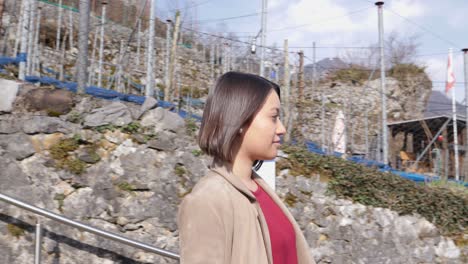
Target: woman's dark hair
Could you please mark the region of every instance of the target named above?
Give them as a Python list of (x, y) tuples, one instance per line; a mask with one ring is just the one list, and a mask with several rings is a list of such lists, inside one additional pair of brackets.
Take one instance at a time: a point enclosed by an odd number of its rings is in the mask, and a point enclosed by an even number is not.
[(204, 110), (198, 140), (199, 146), (205, 153), (222, 161), (233, 162), (233, 156), (232, 150), (233, 144), (240, 135), (239, 130), (245, 126), (250, 124), (256, 113), (260, 110), (269, 94), (273, 90), (280, 96), (280, 89), (278, 85), (262, 77), (252, 74), (237, 72), (227, 72), (219, 78), (213, 91), (208, 97)]

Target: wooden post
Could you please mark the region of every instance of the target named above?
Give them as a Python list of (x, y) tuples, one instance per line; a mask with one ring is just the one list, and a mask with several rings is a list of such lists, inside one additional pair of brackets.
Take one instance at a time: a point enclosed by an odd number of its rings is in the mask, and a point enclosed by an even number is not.
[(2, 25), (3, 27), (2, 22), (4, 10), (5, 0), (0, 0), (0, 30), (1, 30)]
[(169, 68), (169, 85), (165, 87), (164, 97), (164, 101), (169, 101), (173, 92), (174, 92), (175, 84), (176, 80), (175, 79), (175, 70), (176, 56), (178, 36), (180, 27), (180, 13), (178, 10), (176, 13), (175, 26), (173, 34), (172, 42), (171, 53)]
[(443, 166), (442, 165), (443, 169), (442, 178), (443, 181), (447, 181), (448, 180), (449, 168), (449, 163), (448, 165), (449, 159), (448, 140), (448, 134), (447, 129), (446, 127), (443, 131), (442, 136), (443, 134), (442, 152), (442, 156), (443, 162), (442, 160)]
[(303, 116), (304, 108), (304, 90), (305, 86), (304, 79), (304, 53), (302, 50), (298, 53), (299, 57), (299, 64), (297, 78), (297, 92), (298, 90), (297, 97), (296, 108), (298, 112), (296, 131), (296, 135), (295, 135), (297, 139), (303, 139), (302, 128), (304, 124)]
[(64, 71), (64, 67), (66, 60), (66, 41), (68, 37), (68, 32), (67, 32), (64, 37), (61, 44), (61, 49), (60, 62), (59, 79), (60, 81), (64, 81), (64, 75), (65, 75)]
[[(284, 124), (286, 128), (288, 128), (291, 121), (291, 100), (290, 83), (289, 60), (288, 44), (288, 40), (286, 38), (284, 41), (284, 72), (283, 76), (284, 96), (284, 102), (285, 100), (284, 107)], [(284, 140), (286, 143), (290, 143), (291, 139), (291, 131), (287, 130), (285, 135), (284, 136)]]

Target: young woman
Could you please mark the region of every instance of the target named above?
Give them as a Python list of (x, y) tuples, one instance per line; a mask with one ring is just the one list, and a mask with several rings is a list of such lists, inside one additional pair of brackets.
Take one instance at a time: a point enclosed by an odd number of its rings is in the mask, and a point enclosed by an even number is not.
[(290, 213), (275, 193), (251, 168), (259, 161), (275, 159), (280, 143), (280, 138), (286, 131), (279, 118), (280, 106), (280, 93), (279, 86), (259, 76), (236, 72), (228, 72), (220, 77), (213, 92), (209, 95), (205, 106), (198, 142), (203, 151), (214, 158), (209, 171), (196, 185), (190, 194), (185, 197), (180, 207), (178, 217), (181, 263), (194, 264), (226, 263), (233, 264), (304, 264), (315, 263), (311, 257), (310, 249), (300, 229)]

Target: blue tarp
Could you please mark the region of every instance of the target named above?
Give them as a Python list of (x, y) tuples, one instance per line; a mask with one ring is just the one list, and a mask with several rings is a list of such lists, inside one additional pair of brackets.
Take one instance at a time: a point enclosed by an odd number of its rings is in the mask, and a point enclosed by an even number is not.
[(11, 64), (15, 64), (19, 63), (19, 58), (0, 57), (0, 67), (3, 66)]

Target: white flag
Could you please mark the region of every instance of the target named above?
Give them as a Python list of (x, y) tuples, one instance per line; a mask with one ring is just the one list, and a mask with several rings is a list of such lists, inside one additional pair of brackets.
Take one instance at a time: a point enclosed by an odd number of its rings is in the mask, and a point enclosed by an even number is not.
[(455, 77), (453, 71), (453, 65), (452, 54), (451, 50), (449, 50), (448, 59), (447, 72), (447, 76), (445, 93), (448, 95), (449, 91), (454, 87), (455, 83)]

